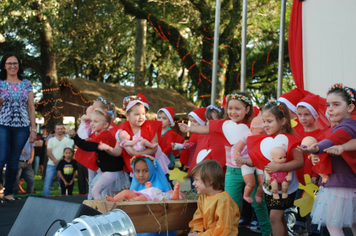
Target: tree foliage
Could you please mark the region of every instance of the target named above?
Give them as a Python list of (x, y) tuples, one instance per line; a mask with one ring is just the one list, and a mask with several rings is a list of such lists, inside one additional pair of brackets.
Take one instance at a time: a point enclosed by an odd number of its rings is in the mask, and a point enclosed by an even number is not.
[[(147, 20), (147, 36), (146, 63), (147, 79), (144, 85), (175, 89), (191, 100), (197, 99), (197, 103), (205, 106), (210, 104), (214, 34), (215, 0), (183, 0), (177, 1), (159, 0), (58, 0), (34, 1), (14, 0), (0, 2), (1, 19), (0, 26), (0, 35), (5, 39), (0, 44), (0, 52), (17, 51), (23, 58), (28, 78), (39, 81), (45, 89), (58, 86), (58, 77), (80, 77), (98, 81), (133, 85), (135, 72), (135, 28), (137, 19)], [(280, 7), (280, 1), (250, 0), (248, 7), (247, 89), (253, 96), (256, 103), (260, 105), (276, 94), (277, 67)], [(221, 4), (217, 98), (240, 88), (241, 14), (242, 0), (223, 0)], [(292, 85), (290, 72), (288, 60), (288, 50), (285, 50), (285, 88), (289, 90)], [(289, 18), (291, 3), (287, 2), (287, 11), (287, 27)], [(48, 93), (47, 98), (57, 96), (53, 93)]]

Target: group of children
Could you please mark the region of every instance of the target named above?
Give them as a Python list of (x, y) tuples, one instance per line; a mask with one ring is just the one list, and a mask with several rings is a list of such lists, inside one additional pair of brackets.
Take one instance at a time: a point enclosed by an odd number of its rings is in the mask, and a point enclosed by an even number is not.
[[(104, 108), (95, 108), (90, 115), (90, 133), (87, 138), (81, 138), (73, 130), (67, 132), (73, 137), (77, 146), (84, 151), (96, 154), (94, 158), (82, 157), (76, 159), (89, 168), (98, 173), (91, 185), (94, 199), (106, 199), (112, 201), (130, 198), (137, 199), (179, 199), (184, 197), (179, 191), (179, 185), (173, 189), (167, 178), (168, 171), (173, 168), (175, 157), (180, 153), (181, 161), (190, 174), (199, 197), (197, 210), (190, 224), (191, 235), (237, 235), (242, 197), (252, 205), (258, 219), (262, 235), (286, 236), (287, 228), (284, 211), (293, 206), (299, 183), (304, 181), (303, 175), (307, 174), (316, 179), (319, 173), (328, 175), (328, 181), (324, 183), (319, 182), (320, 186), (311, 215), (313, 224), (326, 225), (331, 235), (342, 235), (342, 227), (349, 227), (356, 236), (356, 161), (355, 157), (356, 121), (350, 118), (355, 109), (356, 90), (337, 83), (329, 89), (326, 101), (326, 114), (331, 124), (330, 128), (317, 122), (319, 114), (318, 96), (296, 89), (282, 96), (277, 100), (272, 100), (262, 108), (260, 114), (254, 114), (254, 108), (248, 93), (237, 92), (227, 95), (223, 119), (220, 108), (213, 106), (196, 109), (188, 114), (190, 124), (178, 123), (180, 130), (191, 134), (187, 142), (171, 129), (174, 125), (174, 109), (170, 107), (161, 108), (157, 113), (158, 121), (146, 120), (146, 114), (149, 108), (145, 97), (135, 95), (125, 98), (123, 105), (127, 120), (116, 127), (111, 124), (112, 115)], [(316, 137), (319, 142), (306, 147), (301, 145), (302, 139), (307, 136)], [(114, 195), (122, 190), (127, 189), (130, 184), (130, 190)], [(131, 173), (131, 185), (127, 173)], [(334, 155), (329, 157), (325, 152)], [(304, 153), (312, 153), (311, 157)]]

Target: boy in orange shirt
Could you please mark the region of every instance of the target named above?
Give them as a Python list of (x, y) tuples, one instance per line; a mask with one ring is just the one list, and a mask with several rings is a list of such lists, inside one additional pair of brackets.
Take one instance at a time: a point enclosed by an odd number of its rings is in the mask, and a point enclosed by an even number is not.
[(196, 189), (198, 194), (200, 195), (197, 204), (197, 209), (192, 219), (189, 224), (191, 230), (188, 236), (207, 235), (217, 235), (221, 236), (236, 235), (238, 234), (238, 225), (240, 217), (239, 207), (226, 191), (224, 191), (224, 172), (220, 164), (214, 160), (204, 160), (196, 165), (191, 172), (191, 175), (194, 179), (193, 185)]

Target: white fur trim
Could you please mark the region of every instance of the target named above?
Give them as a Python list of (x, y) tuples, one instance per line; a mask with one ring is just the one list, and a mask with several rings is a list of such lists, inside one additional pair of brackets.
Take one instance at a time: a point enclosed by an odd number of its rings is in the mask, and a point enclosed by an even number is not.
[(141, 101), (145, 107), (149, 110), (149, 104), (142, 101)]
[(157, 114), (161, 111), (165, 113), (168, 118), (170, 122), (170, 126), (173, 127), (174, 127), (175, 124), (173, 118), (170, 113), (166, 108), (162, 108), (158, 110)]
[(294, 113), (297, 114), (297, 111), (296, 106), (295, 106), (290, 102), (286, 99), (282, 97), (279, 97), (277, 100), (286, 104), (289, 109)]
[(188, 116), (192, 116), (200, 125), (205, 125), (204, 119), (203, 121), (196, 113), (192, 112), (191, 111), (188, 115)]

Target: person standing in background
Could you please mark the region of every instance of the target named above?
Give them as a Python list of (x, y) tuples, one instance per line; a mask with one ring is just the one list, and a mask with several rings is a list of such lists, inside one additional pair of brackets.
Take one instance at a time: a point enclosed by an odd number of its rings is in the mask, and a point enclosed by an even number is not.
[(58, 123), (57, 125), (56, 123), (54, 130), (55, 132), (54, 137), (50, 138), (48, 141), (47, 149), (48, 161), (46, 170), (46, 174), (44, 182), (43, 193), (44, 196), (50, 196), (50, 188), (54, 177), (57, 172), (56, 167), (63, 156), (63, 152), (65, 148), (70, 147), (68, 148), (73, 148), (74, 142), (72, 139), (66, 137), (65, 134), (65, 129), (63, 124)]
[[(34, 156), (33, 167), (35, 175), (39, 174), (38, 173), (40, 164), (43, 166), (44, 147), (45, 146), (44, 141), (44, 139), (41, 133), (37, 133), (37, 135), (36, 139), (34, 143), (35, 147), (34, 148), (35, 151)], [(43, 171), (42, 169), (41, 174)]]
[(24, 179), (27, 185), (26, 189), (26, 193), (29, 194), (33, 193), (35, 178), (34, 171), (32, 167), (32, 164), (34, 160), (34, 156), (35, 152), (34, 147), (34, 143), (30, 143), (28, 139), (24, 147), (20, 156), (18, 168), (18, 172), (15, 185), (14, 186), (14, 191), (13, 189), (14, 194), (18, 194), (19, 188), (20, 190), (23, 188), (20, 188), (19, 183), (20, 183), (20, 179)]
[[(5, 186), (4, 197), (1, 199), (6, 202), (14, 203), (19, 201), (19, 199), (13, 197), (13, 187), (16, 180), (18, 169), (19, 157), (28, 138), (30, 143), (33, 143), (36, 138), (37, 131), (35, 119), (35, 113), (33, 89), (31, 82), (22, 76), (23, 70), (19, 56), (12, 52), (9, 52), (4, 54), (0, 62), (0, 170), (2, 170), (6, 163)], [(0, 172), (0, 179), (2, 179), (2, 172)]]

